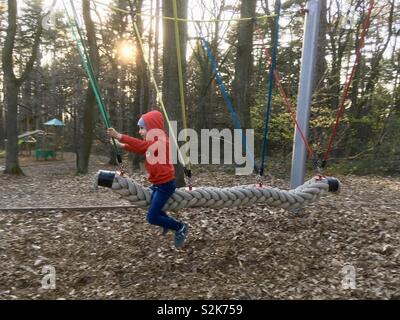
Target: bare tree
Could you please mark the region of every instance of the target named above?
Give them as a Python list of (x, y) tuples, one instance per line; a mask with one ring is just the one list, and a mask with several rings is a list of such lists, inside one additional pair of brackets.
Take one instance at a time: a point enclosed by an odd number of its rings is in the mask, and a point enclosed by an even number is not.
[[(86, 91), (83, 114), (83, 125), (80, 146), (77, 156), (77, 174), (86, 174), (88, 171), (88, 167), (93, 138), (93, 132), (95, 125), (95, 96), (91, 87), (89, 86)], [(99, 70), (99, 61), (100, 61), (96, 37), (94, 24), (91, 17), (90, 8), (90, 0), (82, 0), (82, 9), (83, 17), (87, 33), (87, 40), (89, 48), (89, 55), (92, 65), (94, 71), (97, 77)]]
[[(251, 92), (250, 92), (252, 72), (253, 72), (253, 56), (252, 52), (253, 46), (253, 40), (254, 24), (252, 20), (241, 20), (239, 24), (237, 53), (235, 67), (235, 74), (233, 86), (233, 90), (234, 102), (238, 111), (239, 120), (243, 128), (250, 128), (250, 107), (249, 103)], [(255, 16), (256, 4), (256, 0), (241, 1), (241, 18), (250, 18)]]
[[(182, 117), (180, 116), (179, 101), (180, 92), (178, 74), (178, 66), (176, 46), (175, 36), (174, 21), (164, 19), (163, 24), (163, 46), (163, 76), (164, 80), (163, 85), (163, 99), (171, 120), (175, 120), (178, 121), (178, 131), (182, 126)], [(180, 43), (183, 74), (184, 79), (186, 76), (186, 54), (187, 32), (187, 24), (183, 22), (179, 22)], [(177, 5), (178, 17), (183, 19), (187, 18), (187, 1), (183, 0), (177, 0)], [(163, 15), (171, 17), (173, 16), (173, 8), (171, 0), (163, 0)], [(180, 186), (184, 185), (184, 180), (183, 171), (181, 166), (176, 166), (177, 185)]]
[(8, 0), (8, 22), (7, 33), (2, 54), (2, 66), (4, 77), (5, 94), (4, 98), (6, 109), (6, 136), (7, 140), (6, 147), (6, 164), (5, 173), (12, 174), (24, 174), (19, 166), (18, 153), (17, 111), (18, 97), (21, 86), (27, 78), (32, 70), (37, 57), (38, 49), (42, 32), (42, 17), (39, 18), (36, 31), (34, 35), (34, 40), (31, 53), (27, 63), (19, 78), (15, 75), (13, 54), (17, 29), (17, 0)]
[[(145, 52), (142, 52), (138, 38), (136, 41), (136, 47), (135, 68), (136, 80), (133, 107), (131, 111), (131, 124), (129, 128), (131, 136), (137, 135), (136, 124), (141, 114), (145, 113), (149, 108), (149, 81), (144, 58)], [(138, 35), (134, 32), (135, 37), (142, 37), (143, 33), (143, 24), (141, 16), (134, 13), (141, 12), (143, 4), (143, 0), (129, 1), (131, 17), (133, 23), (136, 23), (139, 33)], [(143, 159), (143, 155), (135, 154), (131, 154), (133, 168), (139, 168), (139, 162)]]

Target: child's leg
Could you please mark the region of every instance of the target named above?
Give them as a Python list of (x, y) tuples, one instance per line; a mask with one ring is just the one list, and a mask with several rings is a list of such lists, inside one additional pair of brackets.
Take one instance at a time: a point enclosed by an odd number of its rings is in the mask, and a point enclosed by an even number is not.
[[(152, 203), (155, 193), (156, 189), (157, 191), (157, 186), (153, 186), (155, 185), (151, 186), (150, 188), (153, 192), (151, 196), (151, 201)], [(168, 217), (169, 217), (166, 212), (162, 211), (160, 212), (161, 216)]]
[(152, 200), (150, 206), (147, 216), (147, 221), (151, 224), (163, 227), (167, 229), (178, 230), (182, 227), (182, 223), (179, 222), (169, 217), (162, 209), (165, 204), (174, 192), (175, 190), (175, 181), (160, 185), (155, 186), (152, 188), (153, 190)]
[[(152, 189), (153, 192), (151, 198), (151, 203), (154, 197), (155, 193), (155, 192), (157, 188), (156, 186), (151, 186), (150, 189)], [(172, 217), (168, 216), (166, 212), (165, 211), (161, 211), (160, 214), (161, 216), (173, 219)], [(164, 228), (164, 233), (168, 232), (169, 229), (168, 228)]]
[(167, 212), (162, 211), (161, 210), (160, 215), (166, 217), (170, 217), (165, 213)]

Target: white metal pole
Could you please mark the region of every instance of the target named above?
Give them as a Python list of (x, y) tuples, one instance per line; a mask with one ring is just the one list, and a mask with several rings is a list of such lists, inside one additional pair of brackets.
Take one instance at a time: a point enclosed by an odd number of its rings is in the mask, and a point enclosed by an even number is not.
[[(311, 102), (314, 85), (314, 72), (315, 68), (319, 29), (321, 4), (319, 0), (309, 0), (307, 4), (307, 15), (305, 21), (305, 31), (302, 50), (302, 56), (300, 78), (297, 103), (297, 113), (296, 115), (298, 123), (306, 138), (308, 137)], [(296, 127), (294, 136), (291, 175), (291, 189), (303, 184), (305, 175), (306, 151), (306, 147)]]

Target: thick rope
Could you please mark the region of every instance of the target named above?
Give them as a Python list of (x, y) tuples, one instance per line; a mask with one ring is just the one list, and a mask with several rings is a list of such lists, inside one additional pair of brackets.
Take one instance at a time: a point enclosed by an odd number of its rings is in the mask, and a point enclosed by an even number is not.
[[(249, 185), (245, 185), (228, 188), (204, 187), (200, 188), (196, 188), (190, 191), (185, 188), (178, 188), (165, 205), (163, 210), (178, 210), (183, 208), (202, 207), (207, 207), (214, 208), (248, 206), (256, 203), (265, 204), (269, 206), (290, 209), (303, 207), (319, 199), (320, 196), (328, 192), (340, 192), (340, 182), (334, 178), (316, 176), (295, 189), (287, 191), (265, 186)], [(132, 179), (116, 173), (112, 183), (111, 189), (138, 207), (148, 207), (150, 203), (151, 199), (152, 190), (139, 184)], [(99, 172), (96, 176), (95, 185), (98, 185)]]

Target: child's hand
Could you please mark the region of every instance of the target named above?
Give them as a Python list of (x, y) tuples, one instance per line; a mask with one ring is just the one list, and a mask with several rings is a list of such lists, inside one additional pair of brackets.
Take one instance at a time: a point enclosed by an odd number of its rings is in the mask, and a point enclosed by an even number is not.
[(119, 140), (120, 138), (121, 140), (121, 136), (123, 136), (114, 129), (115, 128), (108, 128), (107, 130), (107, 134), (111, 137)]
[[(117, 147), (123, 149), (124, 149), (125, 145), (125, 144), (119, 142), (118, 140), (114, 139), (115, 142)], [(110, 139), (110, 142), (113, 146), (113, 139)]]

